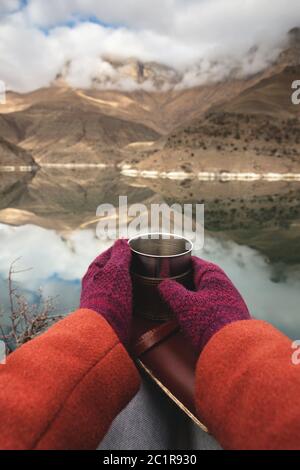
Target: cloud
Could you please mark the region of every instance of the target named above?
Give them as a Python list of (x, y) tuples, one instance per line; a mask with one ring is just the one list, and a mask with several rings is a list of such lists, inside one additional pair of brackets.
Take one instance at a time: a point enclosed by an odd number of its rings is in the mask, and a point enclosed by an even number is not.
[[(242, 76), (258, 72), (274, 60), (280, 51), (288, 30), (300, 23), (300, 2), (296, 0), (285, 1), (281, 0), (248, 0), (242, 3), (238, 0), (149, 0), (141, 2), (137, 0), (70, 0), (60, 1), (28, 0), (27, 5), (16, 12), (21, 2), (16, 1), (0, 0), (0, 13), (5, 13), (0, 20), (0, 78), (6, 82), (9, 89), (20, 91), (29, 91), (50, 84), (67, 63), (66, 78), (72, 86), (85, 87), (91, 86), (93, 79), (103, 75), (102, 86), (130, 87), (151, 86), (148, 81), (142, 86), (126, 75), (124, 68), (117, 73), (106, 58), (111, 57), (124, 60), (130, 58), (161, 63), (173, 68), (183, 77), (180, 86), (186, 87), (224, 78), (235, 69)], [(248, 53), (256, 45), (255, 52)]]
[(0, 239), (1, 245), (7, 248), (0, 254), (0, 274), (7, 277), (8, 270), (13, 261), (20, 258), (19, 267), (24, 268), (32, 268), (33, 271), (22, 273), (18, 276), (18, 280), (26, 285), (26, 288), (38, 289), (41, 281), (51, 278), (55, 275), (61, 279), (68, 281), (80, 280), (89, 264), (97, 254), (105, 249), (109, 244), (95, 238), (95, 233), (91, 230), (73, 232), (67, 239), (63, 238), (53, 230), (48, 230), (35, 226), (27, 225), (19, 227), (13, 227), (0, 224)]
[(22, 4), (21, 0), (1, 0), (0, 3), (0, 15), (1, 15), (17, 11), (21, 6)]
[(106, 24), (110, 24), (118, 26), (123, 25), (129, 28), (137, 29), (149, 29), (157, 31), (163, 31), (169, 27), (173, 22), (173, 17), (177, 14), (179, 7), (181, 11), (185, 6), (196, 2), (191, 2), (191, 0), (148, 0), (144, 1), (132, 0), (112, 0), (108, 2), (104, 0), (66, 0), (62, 2), (61, 0), (53, 0), (47, 3), (43, 0), (30, 0), (26, 12), (30, 21), (38, 25), (46, 27), (55, 25), (59, 22), (69, 21), (78, 18), (88, 18), (92, 17), (97, 18)]
[[(203, 252), (197, 254), (203, 258), (212, 261), (221, 266), (228, 275), (240, 292), (245, 300), (251, 314), (254, 318), (263, 319), (274, 325), (290, 337), (295, 339), (299, 338), (300, 331), (299, 302), (299, 273), (292, 267), (285, 265), (272, 265), (262, 256), (254, 250), (245, 246), (238, 245), (233, 242), (222, 241), (211, 237), (206, 237), (205, 247)], [(278, 282), (273, 282), (275, 278)]]

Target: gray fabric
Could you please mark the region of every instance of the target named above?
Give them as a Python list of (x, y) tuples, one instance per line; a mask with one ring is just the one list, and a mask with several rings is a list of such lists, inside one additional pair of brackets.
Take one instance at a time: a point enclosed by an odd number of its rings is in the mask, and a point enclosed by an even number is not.
[(204, 432), (199, 428), (180, 410), (153, 384), (145, 377), (139, 392), (123, 411), (119, 414), (112, 424), (111, 428), (98, 448), (100, 450), (203, 450), (221, 449), (219, 445), (212, 436)]

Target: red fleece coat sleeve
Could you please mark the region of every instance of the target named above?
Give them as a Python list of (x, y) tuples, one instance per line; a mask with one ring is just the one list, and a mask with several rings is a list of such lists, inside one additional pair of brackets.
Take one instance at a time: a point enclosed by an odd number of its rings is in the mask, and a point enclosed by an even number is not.
[(125, 349), (108, 323), (98, 314), (90, 310), (81, 309), (59, 322), (42, 335), (22, 346), (8, 357), (6, 365), (0, 365), (0, 449), (95, 449), (107, 431), (114, 418), (137, 392), (139, 385), (139, 377), (136, 369)]
[(225, 449), (300, 449), (300, 365), (292, 365), (292, 355), (291, 340), (267, 323), (257, 320), (235, 322), (221, 329), (207, 344), (198, 361), (196, 377), (196, 399), (198, 414)]

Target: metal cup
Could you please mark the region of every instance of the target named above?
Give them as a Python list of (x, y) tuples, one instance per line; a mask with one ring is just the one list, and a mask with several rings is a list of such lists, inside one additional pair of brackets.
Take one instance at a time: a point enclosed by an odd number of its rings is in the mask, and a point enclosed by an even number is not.
[(159, 293), (158, 286), (164, 279), (173, 279), (190, 289), (193, 287), (193, 280), (191, 264), (191, 254), (193, 247), (192, 242), (178, 235), (161, 233), (150, 233), (144, 235), (133, 237), (128, 242), (132, 252), (132, 259), (131, 272), (133, 284), (134, 308), (134, 314), (139, 315), (151, 320), (162, 321), (172, 318), (172, 313), (168, 305), (164, 302)]

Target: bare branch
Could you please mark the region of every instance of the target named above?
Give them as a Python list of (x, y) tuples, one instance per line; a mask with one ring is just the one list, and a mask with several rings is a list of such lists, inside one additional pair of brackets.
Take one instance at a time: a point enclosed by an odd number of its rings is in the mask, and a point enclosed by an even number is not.
[(29, 341), (40, 334), (57, 321), (63, 318), (64, 316), (52, 313), (55, 311), (54, 301), (57, 297), (54, 298), (50, 297), (44, 298), (41, 288), (38, 292), (38, 302), (34, 304), (29, 304), (25, 296), (19, 290), (19, 288), (14, 286), (13, 276), (16, 274), (29, 271), (31, 269), (17, 270), (14, 267), (20, 258), (18, 258), (11, 264), (8, 275), (8, 285), (9, 303), (10, 311), (7, 313), (10, 321), (9, 329), (9, 333), (5, 333), (3, 326), (1, 324), (1, 316), (3, 319), (3, 313), (0, 311), (0, 338), (5, 342), (8, 353), (13, 349)]

